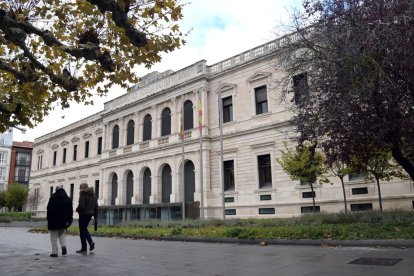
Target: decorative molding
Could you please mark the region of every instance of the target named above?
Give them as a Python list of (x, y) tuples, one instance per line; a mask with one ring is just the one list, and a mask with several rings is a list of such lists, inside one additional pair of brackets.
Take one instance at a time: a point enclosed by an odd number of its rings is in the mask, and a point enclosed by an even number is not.
[(63, 146), (65, 146), (70, 143), (66, 140), (65, 140), (63, 141), (62, 141), (60, 145)]
[(55, 180), (50, 180), (47, 182), (51, 184), (55, 183)]
[(229, 90), (234, 90), (237, 86), (236, 84), (226, 83), (222, 83), (221, 88), (221, 92), (225, 92)]
[(82, 175), (79, 175), (79, 178), (83, 179), (88, 177), (88, 175), (86, 174)]
[(82, 137), (83, 139), (87, 139), (91, 137), (93, 135), (90, 133), (86, 133), (82, 135)]
[(99, 176), (101, 174), (99, 173), (93, 173), (90, 175), (95, 176)]
[(71, 141), (73, 143), (74, 143), (80, 140), (79, 137), (76, 136), (72, 138)]
[(271, 147), (275, 145), (275, 142), (273, 141), (271, 142), (264, 143), (252, 145), (250, 146), (253, 150), (267, 147)]
[(99, 134), (103, 133), (103, 129), (100, 127), (95, 130), (95, 134)]
[(50, 147), (53, 149), (56, 149), (60, 146), (58, 144), (54, 144)]
[(36, 153), (39, 155), (44, 153), (44, 150), (42, 149), (38, 149)]
[(264, 72), (261, 71), (257, 72), (247, 79), (246, 82), (248, 83), (252, 82), (266, 78), (267, 78), (272, 75), (271, 74), (270, 72)]
[(66, 180), (64, 178), (60, 178), (56, 180), (59, 182), (62, 182)]
[(77, 178), (75, 177), (68, 177), (68, 180), (75, 180)]
[[(239, 148), (235, 148), (231, 149), (227, 149), (223, 150), (223, 154), (233, 154), (237, 153), (238, 149)], [(220, 152), (219, 150), (218, 152)]]

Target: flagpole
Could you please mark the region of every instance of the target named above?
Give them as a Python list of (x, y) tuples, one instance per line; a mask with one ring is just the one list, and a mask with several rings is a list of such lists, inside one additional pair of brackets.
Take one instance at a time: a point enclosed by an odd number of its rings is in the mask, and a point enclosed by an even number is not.
[(224, 221), (225, 219), (225, 209), (224, 188), (224, 178), (223, 157), (223, 135), (222, 131), (223, 121), (223, 116), (221, 92), (221, 82), (219, 82), (217, 97), (219, 114), (219, 119), (220, 139), (220, 180), (221, 184), (222, 202), (222, 217)]
[(185, 163), (184, 154), (184, 98), (182, 95), (181, 112), (181, 119), (180, 132), (180, 136), (182, 143), (182, 165), (181, 172), (182, 176), (181, 180), (182, 188), (182, 219), (185, 220), (185, 189), (184, 170), (184, 161)]
[(199, 90), (198, 93), (198, 123), (200, 139), (200, 189), (201, 197), (200, 201), (201, 207), (200, 209), (201, 213), (201, 219), (203, 222), (204, 218), (204, 203), (203, 174), (203, 156), (202, 149), (203, 151), (202, 131), (202, 103), (201, 94)]

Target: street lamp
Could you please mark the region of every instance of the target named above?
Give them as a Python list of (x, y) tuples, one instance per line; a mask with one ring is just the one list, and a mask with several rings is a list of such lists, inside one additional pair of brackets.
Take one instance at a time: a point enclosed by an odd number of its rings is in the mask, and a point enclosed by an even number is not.
[(21, 131), (23, 135), (24, 134), (26, 133), (26, 128), (17, 126), (13, 126), (13, 128), (15, 128)]

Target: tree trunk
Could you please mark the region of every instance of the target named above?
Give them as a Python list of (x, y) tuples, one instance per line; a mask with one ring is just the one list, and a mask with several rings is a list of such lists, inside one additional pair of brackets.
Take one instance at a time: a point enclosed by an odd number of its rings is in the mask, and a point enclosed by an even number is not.
[(313, 183), (310, 184), (312, 193), (313, 207), (313, 213), (316, 213), (315, 202), (315, 196), (314, 192)]
[(398, 142), (394, 142), (391, 148), (392, 155), (399, 165), (401, 165), (408, 174), (413, 181), (414, 181), (414, 166), (409, 159), (405, 157), (401, 151), (400, 147), (398, 146)]
[(381, 211), (383, 210), (382, 203), (382, 199), (380, 185), (379, 178), (377, 177), (375, 177), (376, 179), (378, 191), (379, 202), (380, 210)]
[(347, 213), (348, 209), (347, 208), (347, 201), (346, 196), (345, 187), (343, 179), (343, 177), (340, 177), (341, 182), (342, 186), (343, 194), (345, 209), (345, 213)]

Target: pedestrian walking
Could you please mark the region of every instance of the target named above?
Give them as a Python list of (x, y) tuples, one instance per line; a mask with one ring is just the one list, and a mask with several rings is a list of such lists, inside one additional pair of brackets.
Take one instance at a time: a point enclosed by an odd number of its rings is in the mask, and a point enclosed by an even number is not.
[(82, 183), (80, 186), (80, 190), (79, 203), (76, 209), (79, 215), (79, 228), (81, 244), (81, 249), (76, 251), (76, 253), (87, 253), (87, 243), (88, 241), (90, 251), (94, 250), (95, 245), (90, 234), (88, 230), (88, 226), (93, 215), (95, 222), (97, 221), (98, 205), (96, 196), (92, 187), (88, 187), (87, 183)]
[(48, 202), (47, 209), (47, 214), (48, 228), (50, 235), (52, 250), (50, 257), (58, 257), (58, 246), (57, 241), (58, 239), (62, 250), (62, 255), (67, 255), (66, 239), (66, 235), (65, 230), (70, 226), (73, 221), (73, 213), (72, 200), (67, 195), (65, 191), (62, 186), (57, 186), (55, 193), (53, 193)]

